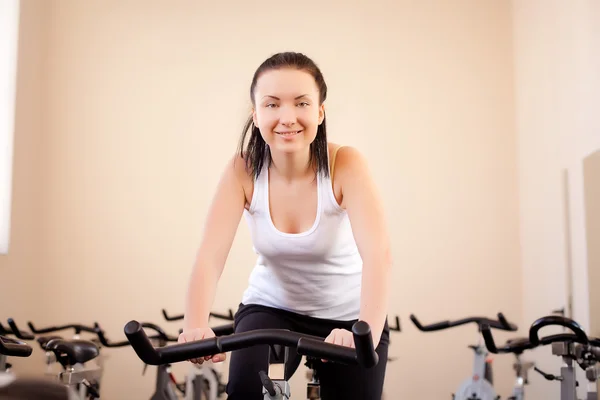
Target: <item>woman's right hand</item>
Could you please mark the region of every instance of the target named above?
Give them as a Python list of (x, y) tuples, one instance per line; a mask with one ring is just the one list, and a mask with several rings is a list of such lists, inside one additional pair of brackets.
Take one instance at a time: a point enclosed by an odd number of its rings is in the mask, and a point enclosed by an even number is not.
[[(215, 337), (215, 335), (212, 329), (208, 327), (203, 328), (197, 328), (184, 330), (178, 337), (178, 343), (184, 343)], [(196, 364), (201, 364), (205, 361), (211, 360), (215, 363), (224, 361), (226, 357), (225, 353), (220, 353), (214, 355), (191, 359), (189, 361)]]

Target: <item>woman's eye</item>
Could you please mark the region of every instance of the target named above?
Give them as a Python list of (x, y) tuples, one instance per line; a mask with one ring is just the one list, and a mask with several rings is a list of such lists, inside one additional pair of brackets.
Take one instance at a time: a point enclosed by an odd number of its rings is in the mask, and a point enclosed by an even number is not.
[(299, 106), (305, 107), (309, 105), (310, 104), (306, 102), (302, 102), (298, 104), (301, 105)]

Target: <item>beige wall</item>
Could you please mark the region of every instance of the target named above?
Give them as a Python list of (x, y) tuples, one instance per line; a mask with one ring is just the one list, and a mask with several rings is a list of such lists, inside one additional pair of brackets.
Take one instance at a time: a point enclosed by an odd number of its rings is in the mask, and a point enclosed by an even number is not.
[[(43, 2), (35, 3), (26, 1), (21, 4), (21, 16), (19, 31), (19, 47), (13, 166), (13, 182), (10, 249), (7, 255), (0, 255), (0, 300), (1, 306), (0, 322), (6, 327), (6, 319), (10, 317), (24, 321), (43, 312), (52, 312), (51, 304), (52, 300), (50, 292), (44, 294), (47, 268), (41, 247), (43, 242), (42, 227), (42, 215), (44, 208), (43, 182), (41, 173), (44, 165), (43, 139), (45, 132), (46, 98), (46, 79), (44, 64), (47, 51), (47, 29), (48, 3)], [(32, 356), (34, 361), (14, 358), (10, 360), (17, 370), (27, 373), (34, 370), (33, 363), (42, 361), (43, 357), (39, 353)]]
[(585, 203), (585, 218), (587, 245), (588, 274), (589, 278), (588, 284), (590, 300), (589, 299), (590, 319), (590, 333), (597, 337), (600, 337), (600, 293), (594, 289), (600, 287), (600, 149), (584, 160), (583, 164)]
[[(47, 25), (34, 25), (38, 2), (24, 0), (23, 28), (29, 36), (42, 29), (47, 57), (32, 54), (20, 62), (21, 75), (38, 67), (43, 76), (19, 82), (20, 96), (31, 95), (18, 103), (19, 125), (16, 138), (15, 223), (13, 252), (1, 266), (35, 278), (29, 297), (20, 285), (7, 286), (4, 296), (19, 299), (14, 314), (41, 324), (99, 321), (115, 340), (123, 339), (123, 326), (131, 319), (159, 322), (174, 334), (179, 326), (162, 322), (161, 308), (181, 312), (188, 278), (208, 206), (221, 169), (234, 150), (248, 107), (247, 93), (254, 68), (273, 52), (284, 50), (304, 51), (320, 64), (331, 91), (327, 105), (330, 140), (357, 146), (367, 157), (384, 197), (391, 230), (395, 264), (390, 312), (403, 318), (403, 334), (394, 336), (390, 354), (400, 360), (389, 364), (386, 386), (388, 398), (447, 398), (471, 372), (472, 352), (466, 347), (478, 338), (474, 326), (430, 334), (419, 333), (407, 320), (413, 311), (425, 321), (502, 312), (521, 325), (521, 277), (518, 232), (517, 158), (514, 118), (511, 8), (507, 2), (371, 2), (353, 6), (305, 2), (302, 7), (242, 2), (196, 2), (120, 1), (84, 2), (72, 0), (48, 2)], [(148, 398), (153, 384), (153, 368), (142, 378), (142, 364), (128, 348), (109, 350), (103, 390), (107, 398)], [(237, 305), (255, 259), (243, 220), (222, 278), (214, 309), (223, 310)], [(498, 357), (495, 368), (498, 390), (506, 397), (512, 384), (511, 357)], [(293, 378), (294, 397), (302, 398), (304, 377), (299, 373)], [(45, 119), (24, 118), (36, 106)], [(181, 376), (188, 366), (180, 363), (174, 370)], [(39, 152), (33, 163), (25, 161), (28, 153)], [(38, 195), (26, 200), (25, 186)], [(38, 242), (31, 251), (29, 232)], [(30, 368), (42, 371), (41, 362)]]
[[(517, 131), (519, 154), (520, 224), (523, 277), (523, 319), (529, 323), (548, 312), (568, 305), (568, 295), (572, 294), (573, 309), (569, 315), (589, 329), (589, 306), (582, 164), (585, 157), (600, 148), (600, 118), (597, 112), (600, 96), (600, 3), (592, 1), (565, 2), (557, 1), (514, 1), (513, 5), (515, 56), (515, 74)], [(538, 374), (533, 374), (529, 393), (535, 398), (558, 399), (559, 392)], [(540, 368), (558, 372), (561, 360), (551, 355), (550, 348), (541, 348), (533, 352)], [(563, 175), (566, 171), (568, 178), (568, 189), (563, 186)]]

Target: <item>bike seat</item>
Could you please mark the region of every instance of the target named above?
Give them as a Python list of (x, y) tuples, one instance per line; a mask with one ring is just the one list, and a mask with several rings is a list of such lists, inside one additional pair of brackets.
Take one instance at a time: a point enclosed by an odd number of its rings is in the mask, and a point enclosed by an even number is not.
[(93, 359), (99, 355), (99, 348), (95, 343), (85, 340), (74, 340), (52, 339), (46, 345), (46, 349), (54, 352), (59, 360), (63, 357), (66, 357), (66, 361), (68, 365), (73, 365), (78, 363), (82, 364)]
[(42, 336), (37, 338), (36, 340), (39, 344), (40, 346), (43, 350), (47, 350), (46, 346), (48, 342), (54, 339), (62, 339), (62, 337), (60, 336), (53, 335), (49, 336)]

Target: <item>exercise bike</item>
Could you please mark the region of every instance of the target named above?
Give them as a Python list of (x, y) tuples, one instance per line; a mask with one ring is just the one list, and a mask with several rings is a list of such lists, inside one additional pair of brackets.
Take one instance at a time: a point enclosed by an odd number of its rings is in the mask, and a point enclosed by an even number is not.
[[(378, 362), (378, 356), (373, 347), (373, 341), (369, 325), (363, 321), (356, 322), (352, 329), (354, 335), (355, 349), (323, 342), (324, 338), (305, 335), (282, 329), (263, 329), (200, 340), (193, 342), (172, 345), (159, 348), (154, 348), (140, 323), (134, 320), (126, 324), (124, 332), (139, 358), (148, 364), (155, 365), (169, 364), (220, 353), (233, 351), (257, 345), (278, 345), (284, 348), (293, 348), (298, 354), (317, 359), (327, 359), (334, 362), (358, 365), (368, 368), (374, 367)], [(291, 390), (287, 379), (281, 375), (281, 369), (269, 367), (269, 371), (261, 371), (256, 378), (261, 380), (263, 388), (263, 395), (265, 400), (282, 400), (290, 398)]]
[[(12, 329), (8, 329), (0, 323), (0, 374), (4, 375), (5, 380), (11, 372), (12, 365), (8, 361), (8, 356), (21, 357), (29, 357), (32, 352), (32, 348), (25, 342), (8, 337), (8, 335), (15, 335)], [(27, 340), (31, 340), (35, 337), (27, 332), (27, 335), (22, 335), (21, 339)]]
[(32, 348), (26, 343), (22, 341), (7, 337), (8, 336), (3, 335), (8, 333), (1, 324), (0, 327), (0, 388), (9, 385), (15, 381), (16, 377), (11, 371), (11, 365), (7, 362), (8, 357), (29, 357), (32, 353)]
[[(491, 362), (488, 358), (489, 354), (485, 346), (481, 341), (481, 337), (478, 334), (478, 345), (468, 345), (474, 352), (474, 358), (472, 375), (461, 383), (457, 391), (451, 397), (456, 400), (499, 400), (500, 396), (496, 392), (493, 386), (493, 375)], [(447, 320), (427, 325), (422, 325), (415, 315), (411, 313), (410, 318), (417, 328), (421, 331), (427, 332), (447, 329), (471, 323), (477, 324), (479, 333), (484, 324), (489, 327), (496, 329), (507, 331), (515, 331), (519, 328), (514, 324), (508, 322), (502, 313), (498, 313), (498, 320), (494, 320), (483, 317), (470, 317), (454, 321)]]
[(489, 352), (494, 354), (511, 353), (515, 355), (515, 363), (512, 365), (516, 375), (516, 379), (511, 396), (506, 399), (509, 400), (525, 400), (525, 386), (529, 383), (528, 378), (528, 374), (530, 369), (535, 367), (535, 363), (527, 361), (523, 362), (521, 358), (522, 354), (527, 350), (535, 348), (528, 338), (515, 338), (507, 340), (505, 344), (500, 347), (496, 347), (491, 330), (488, 326), (484, 324), (481, 329), (481, 331), (484, 341)]
[[(9, 318), (8, 323), (16, 337), (28, 340), (36, 340), (40, 346), (46, 353), (46, 359), (47, 369), (45, 374), (52, 377), (65, 386), (72, 392), (76, 394), (78, 399), (100, 399), (100, 385), (103, 372), (103, 362), (99, 345), (92, 340), (82, 340), (79, 335), (83, 332), (95, 333), (94, 328), (78, 324), (70, 324), (40, 329), (36, 329), (32, 322), (28, 322), (29, 327), (34, 334), (43, 335), (36, 338), (32, 335), (19, 329), (13, 319)], [(45, 334), (72, 329), (76, 332), (72, 339), (65, 339), (61, 336)], [(52, 368), (57, 361), (62, 367), (57, 373)]]
[[(227, 386), (222, 381), (222, 374), (213, 363), (204, 363), (200, 365), (191, 364), (184, 384), (177, 384), (181, 392), (185, 395), (184, 400), (216, 400), (220, 398), (224, 395)], [(210, 311), (209, 318), (215, 318), (227, 321), (231, 323), (211, 328), (217, 337), (234, 333), (234, 313), (230, 308), (227, 314), (222, 314)], [(171, 315), (163, 308), (162, 313), (165, 320), (170, 322), (184, 320), (184, 314), (175, 315)], [(180, 328), (179, 333), (183, 332)]]
[[(501, 347), (497, 347), (489, 327), (484, 325), (481, 330), (488, 350), (493, 353), (509, 353), (520, 354), (524, 351), (541, 346), (551, 345), (553, 354), (561, 357), (563, 362), (560, 377), (546, 373), (534, 366), (534, 370), (550, 381), (557, 380), (561, 382), (561, 400), (577, 400), (576, 388), (578, 384), (576, 377), (576, 370), (574, 364), (578, 364), (584, 371), (588, 382), (587, 389), (587, 400), (598, 400), (598, 380), (599, 376), (598, 365), (600, 358), (600, 339), (594, 338), (589, 338), (578, 323), (568, 318), (554, 315), (540, 318), (530, 326), (529, 337), (509, 341)], [(574, 332), (570, 334), (556, 334), (540, 338), (539, 331), (545, 326), (562, 326)], [(524, 400), (524, 393), (520, 391), (517, 384), (512, 398), (516, 400)]]
[[(180, 392), (186, 400), (216, 400), (224, 391), (224, 385), (219, 381), (220, 376), (217, 376), (208, 371), (209, 367), (204, 365), (204, 374), (199, 373), (188, 376), (185, 383), (177, 383), (177, 382), (171, 370), (171, 365), (168, 363), (157, 366), (156, 374), (155, 387), (151, 400), (179, 400), (178, 392)], [(178, 338), (167, 334), (162, 328), (155, 324), (145, 322), (140, 324), (143, 329), (150, 329), (157, 333), (148, 337), (158, 347), (166, 346), (168, 342), (177, 342)], [(131, 345), (129, 341), (113, 342), (107, 339), (105, 332), (98, 323), (95, 323), (96, 332), (100, 342), (105, 347), (110, 348), (125, 347)], [(212, 328), (216, 335), (228, 334), (233, 332), (233, 324)], [(143, 375), (146, 369), (149, 364), (144, 364)]]

